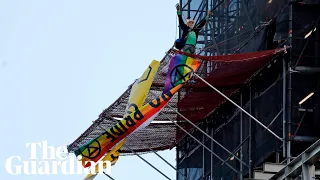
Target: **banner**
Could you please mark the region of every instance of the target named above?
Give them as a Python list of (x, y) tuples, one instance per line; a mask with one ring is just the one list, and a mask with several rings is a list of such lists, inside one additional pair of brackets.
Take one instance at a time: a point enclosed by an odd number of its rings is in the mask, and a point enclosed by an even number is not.
[[(153, 60), (149, 67), (140, 78), (136, 81), (135, 82), (131, 89), (129, 100), (126, 109), (126, 113), (123, 118), (124, 118), (128, 115), (142, 106), (148, 94), (156, 74), (160, 65), (160, 61)], [(141, 125), (134, 131), (132, 133), (141, 129), (145, 126)]]
[(136, 107), (140, 108), (143, 104), (148, 94), (156, 74), (160, 65), (160, 61), (153, 60), (149, 66), (140, 78), (136, 80), (131, 89), (131, 90), (127, 106), (126, 108), (124, 117), (125, 117), (130, 114), (137, 109), (134, 107)]
[(176, 56), (171, 57), (167, 75), (166, 74), (165, 86), (163, 92), (163, 93), (167, 92), (171, 89), (179, 84), (184, 84), (191, 77), (192, 73), (196, 71), (197, 69), (192, 68), (195, 66), (199, 67), (200, 66), (200, 62), (192, 58), (185, 55), (180, 54), (174, 55)]
[(103, 133), (103, 134), (87, 143), (87, 144), (81, 147), (75, 152), (76, 156), (81, 155), (82, 157), (82, 162), (84, 167), (90, 166), (90, 163), (85, 161), (92, 161), (96, 162), (111, 148), (121, 140), (130, 134), (142, 124), (151, 118), (170, 100), (174, 93), (178, 91), (182, 86), (181, 85), (160, 96), (151, 102), (142, 107), (138, 109), (132, 113), (115, 125)]
[[(151, 87), (152, 83), (160, 65), (160, 61), (153, 60), (146, 70), (144, 72), (140, 78), (136, 80), (131, 89), (128, 102), (126, 107), (124, 116), (122, 117), (124, 118), (130, 114), (137, 109), (134, 107), (141, 107), (145, 101), (146, 98)], [(120, 150), (126, 141), (126, 138), (125, 138), (120, 142), (101, 160), (102, 162), (109, 161), (111, 162), (111, 165), (113, 165), (118, 161), (120, 154), (119, 150)], [(97, 174), (88, 174), (85, 180), (93, 180), (96, 176)], [(98, 163), (95, 168), (95, 172), (98, 173), (98, 167), (99, 169)], [(105, 166), (104, 164), (104, 170), (106, 167)]]
[(134, 131), (140, 126), (145, 123), (150, 123), (156, 116), (160, 111), (169, 101), (173, 96), (183, 85), (187, 81), (192, 77), (192, 73), (196, 71), (200, 64), (200, 62), (196, 60), (191, 58), (187, 58), (188, 65), (182, 64), (177, 63), (170, 71), (179, 71), (178, 73), (173, 73), (171, 72), (172, 76), (179, 76), (179, 78), (172, 77), (174, 80), (178, 80), (179, 83), (174, 82), (172, 86), (173, 88), (164, 93), (149, 103), (140, 108), (135, 106), (135, 111), (130, 114), (118, 123), (98, 137), (92, 140), (85, 145), (81, 147), (75, 151), (76, 156), (81, 155), (82, 157), (82, 163), (84, 167), (90, 166), (90, 161), (97, 162), (107, 151), (124, 138), (126, 137)]
[[(111, 165), (114, 165), (117, 161), (120, 155), (121, 154), (117, 151), (124, 145), (125, 141), (121, 141), (121, 142), (117, 144), (117, 146), (110, 151), (101, 161), (103, 162), (110, 161)], [(98, 163), (95, 167), (95, 174), (88, 174), (85, 178), (84, 180), (92, 180), (98, 175), (99, 171), (99, 165)], [(105, 162), (103, 165), (103, 169), (107, 168)]]

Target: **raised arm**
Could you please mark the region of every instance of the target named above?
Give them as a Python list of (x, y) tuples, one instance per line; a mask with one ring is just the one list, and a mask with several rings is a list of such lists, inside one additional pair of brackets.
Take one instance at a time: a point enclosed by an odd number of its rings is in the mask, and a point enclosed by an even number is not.
[(177, 12), (179, 23), (180, 26), (182, 30), (187, 29), (188, 29), (188, 27), (184, 22), (182, 16), (182, 14), (181, 9), (179, 4), (176, 5)]
[(200, 21), (200, 23), (196, 26), (195, 30), (196, 28), (199, 32), (201, 30), (204, 25), (208, 22), (209, 18), (210, 14), (211, 16), (211, 11), (209, 10), (208, 9), (208, 13), (206, 17)]

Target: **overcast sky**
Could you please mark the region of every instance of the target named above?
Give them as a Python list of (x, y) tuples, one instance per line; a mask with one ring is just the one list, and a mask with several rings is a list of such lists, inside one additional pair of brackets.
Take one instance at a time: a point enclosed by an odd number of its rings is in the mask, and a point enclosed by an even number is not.
[[(42, 179), (65, 179), (72, 180), (83, 179), (84, 175), (80, 176), (54, 175), (49, 177), (37, 176), (9, 176), (5, 169), (6, 159), (11, 156), (21, 156), (22, 160), (28, 161), (30, 154), (30, 149), (26, 149), (26, 143), (48, 141), (49, 145), (57, 147), (61, 145), (65, 146), (71, 143), (92, 124), (99, 114), (120, 96), (133, 81), (141, 75), (153, 59), (161, 60), (165, 53), (172, 45), (175, 39), (176, 29), (176, 14), (174, 6), (178, 1), (167, 0), (155, 1), (137, 0), (133, 1), (81, 0), (0, 0), (0, 118), (1, 122), (0, 131), (2, 142), (0, 151), (1, 173), (1, 179)], [(136, 157), (121, 157), (116, 165), (112, 167), (112, 176), (117, 179), (161, 180), (165, 178), (142, 161)], [(175, 180), (175, 171), (153, 154), (143, 156), (171, 178)], [(159, 153), (175, 166), (175, 150)], [(109, 179), (101, 174), (96, 180)], [(14, 161), (15, 165), (19, 165), (19, 161)], [(39, 158), (43, 154), (39, 151)]]

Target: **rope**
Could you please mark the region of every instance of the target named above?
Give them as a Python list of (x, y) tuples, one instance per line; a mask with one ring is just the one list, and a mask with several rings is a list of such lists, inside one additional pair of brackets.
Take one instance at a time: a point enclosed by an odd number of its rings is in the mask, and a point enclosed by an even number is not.
[(176, 26), (175, 37), (174, 42), (177, 38), (177, 34), (178, 28), (178, 19), (176, 17)]

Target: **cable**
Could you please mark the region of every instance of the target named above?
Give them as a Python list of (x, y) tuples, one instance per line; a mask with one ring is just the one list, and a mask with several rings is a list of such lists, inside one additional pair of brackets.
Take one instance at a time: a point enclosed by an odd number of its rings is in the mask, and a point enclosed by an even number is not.
[(178, 20), (176, 16), (176, 26), (175, 37), (174, 42), (177, 38), (177, 34), (178, 28)]

